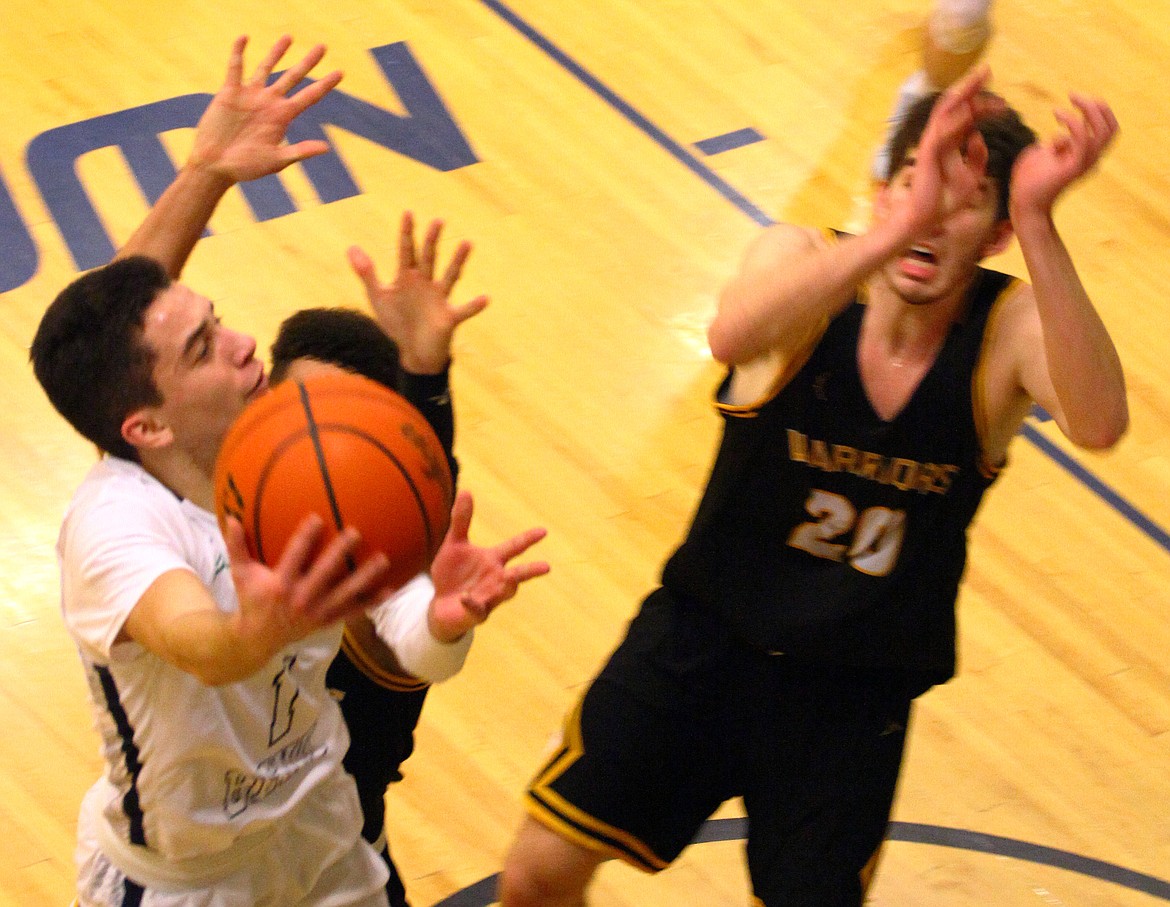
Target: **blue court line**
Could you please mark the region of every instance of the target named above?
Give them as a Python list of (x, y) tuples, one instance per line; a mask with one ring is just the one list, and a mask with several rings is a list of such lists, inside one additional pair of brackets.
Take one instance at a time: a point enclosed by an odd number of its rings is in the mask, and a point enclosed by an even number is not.
[[(764, 227), (775, 222), (763, 211), (712, 171), (702, 162), (645, 117), (543, 35), (498, 0), (480, 0), (627, 119), (750, 218)], [(1152, 520), (1110, 488), (1088, 470), (1033, 428), (1025, 424), (1020, 433), (1078, 480), (1084, 484), (1165, 550), (1170, 553), (1170, 536)]]
[(742, 211), (762, 226), (772, 224), (772, 219), (729, 184), (708, 168), (686, 148), (668, 135), (506, 6), (497, 0), (481, 1), (552, 58), (566, 70), (705, 182), (710, 185)]
[(1164, 549), (1170, 553), (1170, 535), (1157, 524), (1125, 499), (1033, 426), (1026, 423), (1021, 426), (1020, 433), (1042, 451)]

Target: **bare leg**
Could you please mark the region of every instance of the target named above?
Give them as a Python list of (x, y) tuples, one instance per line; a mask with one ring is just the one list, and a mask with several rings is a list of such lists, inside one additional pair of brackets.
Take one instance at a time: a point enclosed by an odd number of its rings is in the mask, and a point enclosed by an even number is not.
[(967, 72), (981, 57), (991, 37), (990, 0), (980, 3), (937, 3), (927, 25), (923, 55), (923, 67), (928, 82), (935, 91), (945, 89)]
[(571, 842), (528, 816), (522, 824), (506, 860), (499, 887), (500, 907), (584, 907), (586, 890), (600, 864), (609, 858), (605, 855)]
[(937, 0), (926, 25), (921, 69), (912, 74), (901, 87), (888, 123), (887, 133), (872, 163), (872, 176), (878, 180), (885, 180), (888, 176), (890, 142), (909, 109), (922, 97), (948, 87), (965, 73), (980, 59), (991, 37), (990, 9), (992, 0)]

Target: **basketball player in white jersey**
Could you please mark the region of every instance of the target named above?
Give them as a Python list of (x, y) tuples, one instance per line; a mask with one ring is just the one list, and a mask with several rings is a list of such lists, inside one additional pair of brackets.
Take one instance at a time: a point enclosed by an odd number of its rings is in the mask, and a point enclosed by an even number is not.
[[(254, 907), (258, 905), (385, 905), (386, 866), (360, 835), (361, 813), (352, 781), (339, 767), (349, 740), (338, 707), (325, 690), (324, 673), (338, 648), (342, 618), (379, 604), (387, 595), (385, 556), (374, 555), (349, 572), (345, 565), (359, 539), (348, 529), (312, 557), (322, 521), (307, 517), (273, 569), (249, 558), (238, 523), (221, 536), (213, 513), (212, 474), (220, 443), (233, 418), (268, 386), (253, 339), (224, 327), (209, 300), (174, 281), (221, 195), (235, 182), (264, 175), (327, 149), (323, 142), (280, 145), (291, 119), (337, 85), (338, 72), (290, 95), (325, 52), (320, 46), (268, 86), (268, 77), (292, 42), (282, 38), (247, 82), (243, 78), (243, 38), (233, 48), (226, 81), (200, 122), (191, 158), (114, 263), (77, 279), (49, 305), (32, 345), (33, 368), (55, 407), (104, 453), (70, 502), (59, 539), (63, 615), (85, 666), (105, 762), (105, 773), (85, 797), (79, 819), (78, 890), (81, 907)], [(431, 660), (459, 655), (466, 631), (547, 564), (508, 565), (544, 534), (534, 529), (490, 549), (473, 546), (467, 538), (472, 501), (462, 494), (455, 504), (451, 528), (432, 567), (435, 596), (399, 625), (389, 644)]]

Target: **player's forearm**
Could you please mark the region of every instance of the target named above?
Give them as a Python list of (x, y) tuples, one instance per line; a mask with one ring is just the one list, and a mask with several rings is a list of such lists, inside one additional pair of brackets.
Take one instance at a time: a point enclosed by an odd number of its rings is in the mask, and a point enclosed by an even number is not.
[(803, 336), (812, 325), (835, 316), (853, 299), (859, 286), (909, 242), (899, 231), (888, 225), (879, 225), (867, 233), (828, 245), (812, 247), (790, 256), (781, 253), (773, 265), (761, 260), (761, 266), (748, 266), (725, 287), (720, 297), (719, 310), (708, 331), (708, 339), (714, 358), (729, 365), (743, 364), (773, 349), (785, 347), (785, 339)]
[(155, 646), (156, 654), (210, 686), (218, 686), (246, 679), (261, 669), (280, 648), (274, 641), (242, 636), (231, 617), (218, 611), (193, 611), (174, 616), (161, 628)]
[(181, 170), (173, 183), (168, 187), (142, 223), (117, 253), (116, 258), (142, 255), (158, 260), (173, 279), (178, 278), (195, 245), (200, 238), (222, 196), (233, 184), (232, 180), (205, 167), (188, 164)]
[(444, 450), (453, 481), (457, 480), (458, 464), (453, 453), (455, 425), (449, 382), (449, 368), (445, 367), (441, 372), (433, 374), (411, 372), (404, 369), (400, 374), (398, 389), (405, 399), (417, 408), (434, 430)]
[(1046, 214), (1013, 212), (1013, 222), (1028, 271), (1041, 321), (1049, 375), (1063, 410), (1066, 434), (1077, 445), (1097, 449), (1110, 447), (1120, 439), (1128, 425), (1128, 410), (1124, 375), (1116, 348), (1082, 283), (1073, 262), (1050, 217)]
[(454, 675), (462, 667), (473, 638), (473, 632), (463, 627), (454, 627), (435, 616), (436, 589), (428, 576), (420, 576), (411, 581), (391, 598), (374, 609), (370, 616), (379, 638), (393, 653), (399, 664), (411, 675), (432, 682), (440, 682)]

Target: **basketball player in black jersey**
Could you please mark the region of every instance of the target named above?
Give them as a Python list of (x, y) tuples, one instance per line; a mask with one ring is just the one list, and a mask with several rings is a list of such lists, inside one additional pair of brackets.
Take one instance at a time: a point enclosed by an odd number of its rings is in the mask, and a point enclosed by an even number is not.
[[(368, 255), (356, 248), (350, 251), (350, 263), (364, 284), (377, 320), (357, 310), (342, 308), (301, 310), (282, 322), (271, 350), (271, 382), (308, 377), (319, 368), (339, 367), (370, 378), (400, 393), (424, 415), (443, 445), (453, 479), (458, 477), (458, 465), (453, 453), (454, 417), (448, 380), (453, 334), (459, 325), (482, 310), (488, 301), (482, 296), (458, 307), (449, 304), (449, 296), (470, 251), (469, 243), (461, 243), (438, 279), (433, 279), (442, 222), (432, 222), (416, 252), (412, 214), (403, 215), (399, 237), (397, 277), (392, 283), (380, 284)], [(342, 645), (327, 674), (328, 689), (338, 698), (351, 739), (343, 764), (356, 781), (363, 814), (362, 836), (379, 851), (391, 872), (386, 887), (390, 907), (409, 907), (403, 881), (391, 857), (385, 830), (385, 795), (390, 784), (401, 778), (400, 767), (413, 751), (414, 733), (430, 684), (410, 674), (378, 636), (369, 616), (361, 615), (348, 619)]]
[[(722, 444), (692, 526), (616, 651), (566, 722), (562, 741), (528, 789), (526, 817), (500, 882), (504, 907), (580, 905), (597, 865), (614, 857), (651, 872), (669, 865), (723, 800), (742, 795), (749, 820), (747, 859), (756, 903), (772, 907), (855, 907), (862, 902), (887, 825), (913, 699), (954, 672), (956, 595), (966, 560), (965, 531), (1033, 401), (1045, 407), (1070, 441), (1087, 448), (1110, 448), (1128, 427), (1126, 393), (1119, 359), (1052, 222), (1055, 200), (1096, 164), (1118, 128), (1107, 104), (1074, 94), (1072, 110), (1057, 112), (1062, 134), (1040, 143), (1011, 110), (983, 89), (990, 75), (982, 68), (911, 110), (894, 142), (891, 179), (878, 188), (872, 228), (855, 238), (779, 224), (768, 229), (748, 248), (739, 273), (725, 286), (708, 336), (713, 354), (730, 368), (715, 401), (725, 423)], [(1032, 285), (980, 268), (979, 261), (1005, 248), (1015, 232)]]

